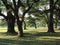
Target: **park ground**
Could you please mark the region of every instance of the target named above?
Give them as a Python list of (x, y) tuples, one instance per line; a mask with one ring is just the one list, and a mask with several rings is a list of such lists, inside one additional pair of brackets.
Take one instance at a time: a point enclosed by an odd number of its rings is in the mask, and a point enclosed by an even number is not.
[[(26, 29), (28, 30), (24, 30), (24, 37), (22, 37), (18, 38), (17, 35), (9, 35), (5, 34), (6, 30), (6, 28), (0, 28), (0, 45), (60, 45), (60, 30), (55, 29), (55, 32), (57, 33), (47, 33), (47, 28), (44, 28), (42, 27), (37, 29), (31, 28)], [(16, 28), (16, 30), (17, 30), (17, 29)]]

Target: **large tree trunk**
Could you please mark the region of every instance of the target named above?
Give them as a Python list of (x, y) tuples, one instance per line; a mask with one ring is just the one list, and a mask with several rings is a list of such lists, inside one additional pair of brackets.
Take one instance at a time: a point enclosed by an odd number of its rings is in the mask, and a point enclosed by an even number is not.
[(54, 30), (53, 25), (48, 24), (48, 32), (54, 32)]
[(53, 6), (54, 0), (50, 0), (50, 17), (48, 25), (48, 32), (54, 32), (53, 21), (53, 10), (54, 10)]
[(8, 20), (7, 23), (8, 24), (8, 28), (7, 33), (10, 33), (15, 34), (15, 30), (14, 27), (15, 21), (14, 20), (12, 21), (13, 20)]
[(15, 31), (14, 27), (15, 25), (15, 18), (9, 11), (7, 14), (7, 16), (6, 16), (1, 13), (0, 14), (2, 16), (6, 19), (8, 28), (7, 31), (7, 33), (12, 34), (17, 34)]
[(18, 20), (17, 19), (18, 31), (18, 37), (23, 37), (23, 30), (22, 25), (22, 21)]
[(18, 32), (18, 37), (23, 37), (23, 32), (22, 23), (24, 23), (20, 20), (19, 19), (17, 7), (15, 11), (14, 10), (14, 15), (15, 15), (17, 20)]
[(15, 31), (14, 27), (15, 25), (15, 17), (12, 15), (11, 14), (9, 11), (7, 18), (7, 20), (8, 28), (7, 33), (12, 34), (17, 34)]

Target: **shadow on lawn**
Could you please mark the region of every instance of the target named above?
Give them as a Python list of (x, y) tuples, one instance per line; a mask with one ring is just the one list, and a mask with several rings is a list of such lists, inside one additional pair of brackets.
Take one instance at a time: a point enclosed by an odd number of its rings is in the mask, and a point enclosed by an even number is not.
[(36, 36), (58, 36), (56, 37), (60, 36), (60, 32), (53, 33), (42, 32), (34, 34)]
[[(55, 37), (59, 36), (60, 38), (60, 32), (53, 33), (41, 32), (37, 32), (33, 34), (31, 33), (24, 33), (25, 37), (19, 38), (18, 39), (14, 37), (15, 38), (11, 39), (7, 38), (9, 39), (5, 38), (7, 39), (1, 38), (0, 39), (0, 45), (60, 45), (60, 39), (47, 38), (47, 37), (46, 38), (42, 38), (43, 39), (43, 40), (39, 40), (40, 39), (41, 39), (40, 37), (38, 40), (38, 38), (38, 37), (43, 36), (54, 36)], [(2, 35), (6, 33), (2, 33), (1, 31), (0, 35)], [(12, 35), (11, 37), (13, 37)], [(49, 40), (46, 40), (47, 39)], [(37, 38), (37, 39), (36, 39), (36, 38)]]
[(31, 39), (31, 41), (23, 40), (17, 40), (5, 39), (1, 39), (0, 37), (0, 45), (60, 45), (60, 40), (52, 41), (53, 40), (50, 41), (46, 40), (48, 41), (44, 40), (36, 40), (32, 41)]
[(17, 33), (10, 33), (4, 32), (0, 32), (0, 35), (4, 35), (7, 36), (8, 35), (15, 36), (19, 33), (15, 32)]
[(25, 36), (58, 36), (56, 37), (60, 36), (60, 32), (52, 33), (42, 32), (38, 32), (34, 34), (30, 33), (24, 33)]
[[(24, 33), (24, 35), (25, 37), (30, 36), (56, 36), (54, 37), (58, 36), (57, 37), (59, 36), (60, 38), (60, 32), (52, 33), (42, 32), (38, 32), (34, 33), (33, 32), (29, 33)], [(5, 35), (7, 36), (10, 35), (5, 32), (0, 32), (0, 35)], [(10, 36), (16, 36), (14, 35), (10, 34), (12, 35)]]

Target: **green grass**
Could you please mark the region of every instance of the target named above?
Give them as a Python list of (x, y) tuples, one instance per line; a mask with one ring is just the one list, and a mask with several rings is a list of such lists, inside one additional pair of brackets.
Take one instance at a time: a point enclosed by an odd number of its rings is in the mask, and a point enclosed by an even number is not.
[[(60, 30), (55, 30), (56, 33), (47, 33), (47, 28), (40, 28), (36, 29), (32, 28), (28, 28), (27, 30), (24, 30), (24, 36), (26, 37), (18, 38), (17, 36), (7, 35), (3, 33), (7, 31), (6, 28), (2, 29), (4, 28), (0, 28), (0, 45), (60, 45)], [(16, 28), (16, 30), (17, 30), (17, 29)]]

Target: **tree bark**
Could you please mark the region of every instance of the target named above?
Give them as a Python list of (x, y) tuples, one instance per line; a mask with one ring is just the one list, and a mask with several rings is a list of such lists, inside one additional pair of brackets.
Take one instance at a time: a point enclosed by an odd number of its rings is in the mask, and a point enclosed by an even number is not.
[(14, 27), (15, 25), (15, 18), (10, 12), (6, 13), (8, 14), (7, 17), (7, 22), (8, 28), (7, 33), (13, 34), (17, 34), (15, 31)]
[(12, 19), (7, 21), (8, 27), (8, 28), (7, 32), (10, 33), (15, 33), (14, 25), (15, 21), (13, 20), (12, 22)]
[(48, 24), (48, 32), (54, 32), (53, 26), (52, 28), (51, 26), (53, 25)]
[(53, 21), (53, 14), (54, 10), (53, 3), (54, 5), (54, 0), (50, 0), (50, 17), (48, 25), (48, 32), (54, 32)]
[(20, 0), (18, 0), (18, 4), (17, 5), (15, 0), (13, 0), (14, 10), (15, 8), (14, 12), (14, 16), (15, 16), (17, 20), (18, 32), (18, 37), (23, 37), (23, 32), (22, 25), (22, 21), (20, 19), (19, 21), (18, 10), (21, 5), (19, 4), (21, 4)]
[(23, 37), (23, 30), (22, 25), (22, 21), (18, 20), (17, 19), (18, 31), (18, 37)]
[[(7, 16), (6, 22), (7, 20), (8, 28), (7, 33), (11, 33), (16, 34), (15, 29), (14, 31), (15, 20), (14, 16), (12, 14), (13, 7), (12, 6), (8, 4), (7, 0), (2, 0), (2, 1), (5, 6), (7, 10), (7, 14), (6, 18)], [(10, 11), (10, 9), (11, 9), (11, 10)]]
[(15, 18), (9, 11), (7, 14), (7, 16), (6, 16), (0, 12), (0, 16), (2, 16), (6, 19), (7, 23), (7, 27), (8, 25), (7, 29), (8, 27), (7, 32), (7, 33), (12, 34), (17, 34), (15, 31), (14, 27), (15, 25)]

